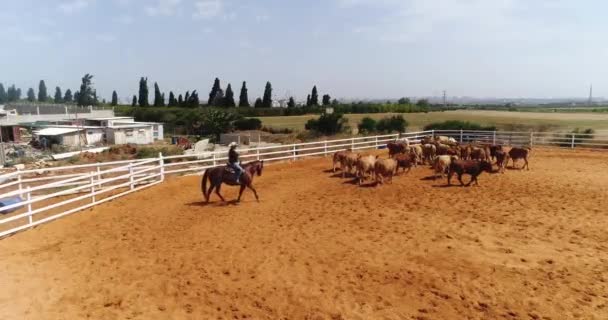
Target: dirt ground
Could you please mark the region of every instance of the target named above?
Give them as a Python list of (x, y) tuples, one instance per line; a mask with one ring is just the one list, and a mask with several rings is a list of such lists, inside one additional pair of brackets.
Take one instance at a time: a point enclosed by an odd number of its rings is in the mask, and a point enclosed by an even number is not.
[[(171, 178), (167, 182), (0, 241), (0, 319), (420, 319), (608, 319), (608, 152), (557, 150), (534, 150), (529, 171), (507, 170), (507, 174), (481, 174), (479, 187), (445, 187), (445, 180), (425, 179), (432, 171), (423, 167), (396, 178), (393, 184), (379, 187), (358, 187), (325, 171), (330, 167), (329, 157), (268, 166), (255, 183), (262, 200), (258, 204), (248, 190), (241, 205), (221, 205), (215, 196), (211, 205), (203, 206), (199, 189), (200, 177)], [(224, 186), (223, 193), (233, 200), (237, 189)]]

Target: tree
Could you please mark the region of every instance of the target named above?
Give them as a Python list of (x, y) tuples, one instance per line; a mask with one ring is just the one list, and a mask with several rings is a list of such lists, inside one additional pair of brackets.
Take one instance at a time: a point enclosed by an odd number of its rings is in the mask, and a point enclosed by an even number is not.
[(199, 99), (198, 94), (195, 89), (189, 96), (188, 98), (185, 102), (186, 106), (189, 107), (193, 108), (198, 107), (200, 106), (200, 102)]
[(70, 89), (67, 89), (66, 91), (63, 99), (64, 103), (70, 103), (74, 100), (73, 99), (72, 93)]
[(237, 130), (260, 130), (262, 127), (262, 121), (257, 118), (244, 118), (242, 119), (236, 120), (234, 123), (234, 128)]
[(335, 106), (339, 105), (339, 101), (337, 99), (333, 99), (332, 101), (332, 105)]
[(394, 116), (381, 119), (377, 123), (376, 129), (380, 132), (397, 132), (402, 133), (400, 132), (405, 132), (407, 125), (408, 127), (408, 122), (400, 115)]
[(311, 97), (310, 93), (307, 97), (306, 106), (309, 107), (311, 106)]
[(376, 131), (377, 121), (369, 117), (364, 117), (358, 125), (359, 133), (361, 134), (365, 134), (372, 133)]
[(149, 105), (148, 96), (149, 94), (147, 82), (147, 78), (141, 77), (139, 84), (139, 93), (138, 102), (139, 106), (144, 107), (150, 106)]
[(135, 95), (133, 95), (132, 103), (131, 105), (132, 107), (136, 107), (137, 105), (137, 96)]
[(326, 94), (327, 95), (323, 95), (322, 100), (323, 107), (324, 106), (330, 105), (331, 101), (331, 99), (330, 95)]
[(257, 98), (254, 104), (254, 108), (262, 108), (263, 106), (263, 102), (261, 98)]
[(36, 100), (36, 96), (33, 88), (29, 88), (27, 92), (27, 100), (30, 102), (34, 102)]
[(201, 121), (200, 126), (201, 130), (201, 134), (212, 134), (219, 141), (220, 134), (232, 131), (234, 127), (234, 121), (239, 119), (239, 116), (234, 113), (215, 109), (211, 109), (203, 112)]
[(82, 81), (79, 92), (77, 103), (80, 106), (87, 106), (95, 104), (97, 99), (96, 94), (92, 86), (92, 81), (93, 75), (87, 74), (82, 78)]
[(421, 99), (417, 101), (416, 105), (419, 107), (424, 108), (428, 108), (429, 104), (429, 101), (426, 99)]
[(158, 85), (156, 81), (154, 84), (154, 104), (152, 104), (156, 107), (164, 106), (164, 99), (162, 99), (162, 95), (161, 93)]
[(222, 106), (224, 102), (224, 93), (222, 89), (219, 89), (216, 93), (213, 100), (211, 104), (213, 106)]
[(295, 108), (296, 106), (295, 101), (293, 97), (290, 97), (287, 105), (288, 108)]
[(331, 114), (325, 114), (321, 115), (318, 119), (311, 119), (306, 123), (305, 128), (309, 130), (315, 131), (327, 135), (332, 135), (340, 132), (344, 130), (349, 119), (344, 118), (341, 114), (337, 113), (333, 113)]
[(317, 106), (319, 105), (318, 96), (317, 87), (315, 86), (314, 85), (312, 91), (311, 95), (310, 104), (312, 106)]
[(188, 103), (190, 96), (190, 95), (189, 91), (186, 91), (183, 102), (184, 106)]
[(177, 106), (177, 100), (176, 100), (173, 92), (171, 91), (170, 90), (169, 97), (168, 105), (169, 107), (173, 107)]
[(0, 83), (0, 104), (8, 102), (8, 95), (2, 83)]
[(401, 105), (409, 105), (411, 103), (409, 98), (405, 97), (398, 99), (398, 104)]
[(54, 103), (62, 103), (63, 101), (62, 93), (60, 87), (56, 87), (54, 98)]
[(209, 94), (208, 105), (214, 105), (215, 102), (217, 102), (216, 96), (221, 89), (220, 82), (219, 78), (215, 78), (213, 86), (211, 91)]
[(250, 107), (250, 105), (248, 99), (248, 90), (246, 86), (246, 82), (244, 80), (243, 82), (239, 99), (239, 107)]
[[(93, 92), (93, 97), (91, 106), (92, 105), (99, 105), (99, 102), (98, 97), (95, 89)], [(105, 100), (103, 100), (104, 102), (105, 105)]]
[(118, 104), (118, 99), (117, 92), (114, 90), (112, 94), (111, 105), (113, 106), (117, 106)]
[(234, 93), (231, 87), (231, 86), (230, 82), (227, 87), (223, 105), (225, 107), (234, 107), (236, 106), (234, 98)]
[(73, 98), (74, 102), (78, 103), (78, 102), (80, 98), (80, 92), (78, 91), (77, 90), (74, 94)]
[(262, 103), (264, 108), (271, 108), (272, 106), (272, 87), (270, 82), (268, 81), (266, 84), (263, 96)]
[(39, 84), (38, 99), (39, 102), (46, 102), (48, 97), (47, 90), (44, 80), (40, 80)]
[(183, 100), (184, 102), (183, 97), (181, 93), (178, 97), (178, 106), (182, 106), (183, 104)]
[(165, 105), (165, 93), (163, 93), (161, 94), (161, 98), (162, 104), (160, 105), (164, 107)]

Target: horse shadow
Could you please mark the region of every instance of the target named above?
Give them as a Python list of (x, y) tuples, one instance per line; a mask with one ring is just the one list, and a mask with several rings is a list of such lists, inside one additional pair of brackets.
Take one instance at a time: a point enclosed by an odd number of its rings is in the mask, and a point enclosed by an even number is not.
[(239, 204), (240, 203), (236, 201), (238, 200), (228, 200), (230, 201), (223, 202), (219, 201), (215, 202), (195, 201), (195, 202), (186, 203), (186, 206), (193, 207), (219, 207), (228, 206), (230, 205), (235, 206)]

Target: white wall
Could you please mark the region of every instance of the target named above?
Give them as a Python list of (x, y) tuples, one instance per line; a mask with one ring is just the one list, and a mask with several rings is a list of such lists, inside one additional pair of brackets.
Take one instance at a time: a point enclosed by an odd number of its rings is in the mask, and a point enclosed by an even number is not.
[(152, 128), (150, 125), (149, 127), (137, 128), (122, 128), (116, 127), (107, 129), (108, 132), (107, 137), (109, 143), (118, 145), (123, 144), (150, 144), (154, 142), (154, 138), (152, 132)]
[(90, 145), (101, 143), (103, 143), (104, 134), (104, 130), (102, 129), (86, 129), (86, 135), (87, 143)]

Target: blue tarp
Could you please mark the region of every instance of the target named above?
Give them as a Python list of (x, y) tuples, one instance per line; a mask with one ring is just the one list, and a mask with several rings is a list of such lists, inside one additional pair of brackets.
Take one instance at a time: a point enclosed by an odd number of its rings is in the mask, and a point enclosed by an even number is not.
[[(19, 197), (10, 197), (12, 198), (8, 198), (0, 199), (0, 207), (4, 207), (22, 202), (22, 199)], [(20, 206), (16, 207), (6, 211), (0, 211), (0, 214), (6, 214), (14, 211), (20, 208), (18, 207)]]

